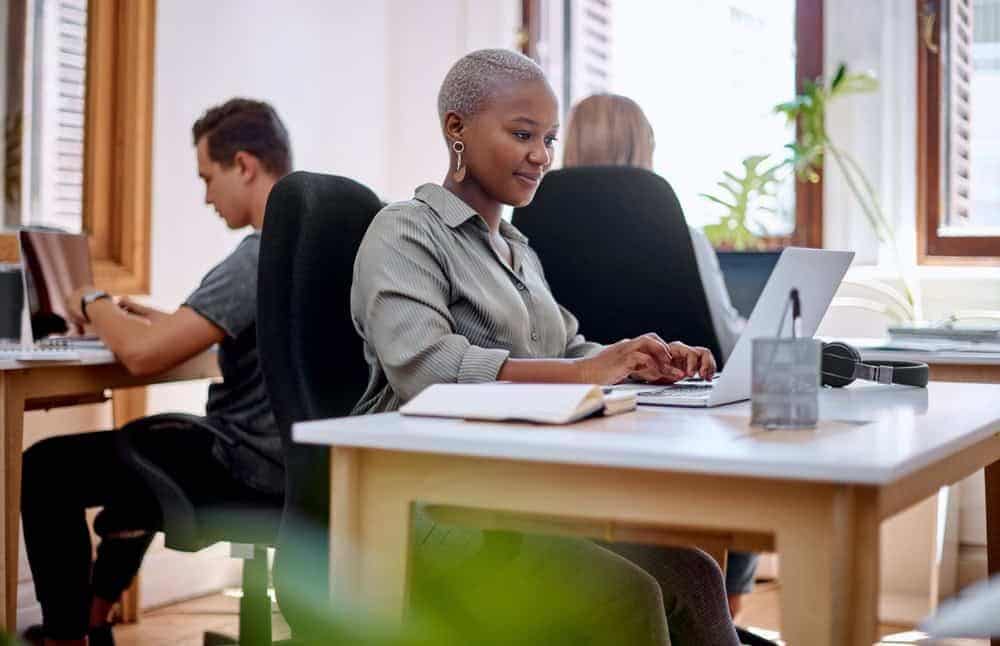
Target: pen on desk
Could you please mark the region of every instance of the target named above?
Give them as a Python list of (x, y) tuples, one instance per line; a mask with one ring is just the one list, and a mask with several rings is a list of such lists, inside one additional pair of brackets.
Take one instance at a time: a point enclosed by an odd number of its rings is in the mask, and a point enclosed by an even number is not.
[(801, 308), (798, 290), (794, 287), (790, 292), (790, 297), (792, 305), (792, 339), (798, 338), (801, 334)]

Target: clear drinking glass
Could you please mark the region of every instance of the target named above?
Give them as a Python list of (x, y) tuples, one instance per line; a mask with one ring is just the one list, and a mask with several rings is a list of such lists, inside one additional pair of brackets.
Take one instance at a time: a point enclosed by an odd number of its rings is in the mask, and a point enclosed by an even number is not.
[(815, 428), (818, 417), (818, 396), (820, 381), (821, 341), (809, 338), (796, 339), (784, 338), (758, 338), (753, 340), (752, 351), (752, 366), (751, 425), (760, 426), (770, 429), (793, 428)]

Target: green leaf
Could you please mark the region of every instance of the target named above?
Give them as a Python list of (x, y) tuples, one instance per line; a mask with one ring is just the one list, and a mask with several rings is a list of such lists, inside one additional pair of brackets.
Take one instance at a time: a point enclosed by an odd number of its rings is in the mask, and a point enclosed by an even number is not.
[(847, 66), (843, 63), (839, 63), (838, 67), (834, 77), (831, 83), (831, 90), (835, 91), (840, 84), (844, 79), (847, 71)]
[(725, 207), (730, 210), (736, 209), (736, 206), (725, 201), (715, 196), (703, 193), (699, 193), (698, 195), (708, 200), (716, 203)]
[(738, 182), (735, 187), (723, 181), (720, 181), (715, 184), (722, 188), (731, 195), (734, 199), (739, 200), (742, 194)]

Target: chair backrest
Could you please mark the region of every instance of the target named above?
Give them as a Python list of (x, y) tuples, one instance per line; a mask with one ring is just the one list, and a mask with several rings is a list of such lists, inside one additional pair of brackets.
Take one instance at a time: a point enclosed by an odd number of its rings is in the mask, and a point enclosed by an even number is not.
[(296, 598), (281, 606), (294, 631), (296, 618), (295, 600), (321, 595), (321, 606), (326, 606), (327, 530), (329, 519), (329, 452), (327, 448), (298, 444), (291, 441), (291, 425), (298, 421), (347, 415), (361, 396), (368, 379), (368, 367), (364, 359), (361, 340), (353, 326), (350, 313), (350, 295), (354, 258), (366, 229), (383, 204), (371, 190), (347, 178), (298, 171), (277, 182), (268, 198), (259, 259), (257, 331), (260, 360), (274, 415), (282, 437), (286, 471), (285, 504), (279, 536), (275, 578), (279, 596)]
[(652, 331), (667, 339), (708, 347), (721, 365), (722, 357), (698, 269), (688, 228), (674, 191), (663, 178), (642, 168), (617, 167), (578, 167), (548, 172), (530, 205), (514, 210), (513, 223), (526, 235), (539, 256), (555, 298), (579, 319), (581, 333), (591, 340), (606, 343)]
[(743, 318), (749, 318), (781, 255), (781, 250), (775, 251), (716, 251), (719, 264), (732, 305)]

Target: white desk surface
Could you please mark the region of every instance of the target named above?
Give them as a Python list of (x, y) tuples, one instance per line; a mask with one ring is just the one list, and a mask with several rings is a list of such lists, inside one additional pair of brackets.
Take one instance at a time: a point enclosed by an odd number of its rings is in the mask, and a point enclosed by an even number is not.
[(863, 359), (875, 361), (919, 361), (930, 364), (966, 365), (970, 366), (981, 365), (1000, 365), (1000, 352), (933, 351), (909, 350), (893, 350), (871, 349), (885, 344), (887, 340), (871, 338), (865, 339), (848, 339), (847, 342), (852, 344), (861, 352)]
[(928, 389), (867, 384), (821, 391), (820, 426), (814, 430), (767, 431), (749, 426), (750, 402), (709, 409), (642, 407), (636, 412), (607, 418), (596, 418), (565, 426), (478, 422), (451, 419), (407, 417), (394, 413), (297, 423), (292, 430), (295, 440), (303, 443), (614, 467), (859, 484), (887, 484), (1000, 431), (1000, 385), (932, 382)]

